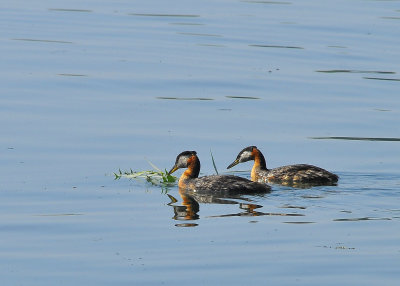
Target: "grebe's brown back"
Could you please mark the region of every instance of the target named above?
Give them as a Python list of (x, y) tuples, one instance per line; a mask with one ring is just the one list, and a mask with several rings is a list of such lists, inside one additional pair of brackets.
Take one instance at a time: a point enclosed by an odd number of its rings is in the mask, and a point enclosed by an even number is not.
[(264, 193), (270, 191), (270, 186), (256, 182), (253, 182), (245, 178), (231, 175), (217, 175), (198, 177), (200, 170), (200, 161), (195, 151), (184, 151), (177, 156), (175, 164), (169, 172), (171, 174), (180, 168), (187, 168), (180, 177), (178, 185), (182, 189), (197, 191), (213, 192), (236, 193)]
[(250, 146), (243, 149), (237, 156), (236, 160), (227, 167), (228, 169), (240, 163), (252, 160), (254, 160), (254, 164), (251, 173), (251, 180), (257, 182), (267, 182), (278, 183), (288, 185), (304, 184), (313, 185), (334, 185), (338, 180), (338, 176), (322, 168), (316, 166), (304, 164), (289, 165), (267, 170), (265, 158), (259, 149), (255, 146)]

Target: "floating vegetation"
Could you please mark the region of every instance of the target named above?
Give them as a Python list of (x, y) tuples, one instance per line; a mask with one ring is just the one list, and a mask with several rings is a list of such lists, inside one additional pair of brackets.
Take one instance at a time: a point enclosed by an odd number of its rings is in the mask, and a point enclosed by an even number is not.
[(148, 162), (155, 170), (140, 171), (136, 172), (131, 169), (128, 171), (123, 171), (119, 168), (118, 172), (114, 172), (115, 180), (121, 179), (123, 177), (130, 179), (143, 179), (152, 184), (153, 185), (161, 186), (163, 187), (172, 185), (176, 182), (177, 178), (174, 176), (170, 175), (166, 169), (163, 171), (150, 162)]
[[(118, 180), (122, 178), (145, 180), (153, 185), (164, 187), (174, 186), (178, 178), (168, 173), (167, 169), (162, 170), (153, 164), (152, 162), (148, 161), (149, 165), (153, 168), (153, 170), (139, 171), (134, 171), (130, 168), (127, 172), (120, 169), (119, 168), (117, 172), (113, 172), (115, 180)], [(210, 154), (215, 171), (218, 176), (218, 172), (214, 158), (211, 149)]]

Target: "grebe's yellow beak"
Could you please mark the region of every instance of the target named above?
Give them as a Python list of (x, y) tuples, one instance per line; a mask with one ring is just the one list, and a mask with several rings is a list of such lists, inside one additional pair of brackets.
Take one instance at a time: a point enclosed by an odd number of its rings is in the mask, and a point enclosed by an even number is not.
[(228, 169), (229, 169), (238, 164), (239, 164), (239, 160), (237, 158), (235, 161), (230, 164), (227, 168)]
[(175, 172), (175, 171), (179, 169), (175, 164), (174, 167), (167, 173), (170, 175)]

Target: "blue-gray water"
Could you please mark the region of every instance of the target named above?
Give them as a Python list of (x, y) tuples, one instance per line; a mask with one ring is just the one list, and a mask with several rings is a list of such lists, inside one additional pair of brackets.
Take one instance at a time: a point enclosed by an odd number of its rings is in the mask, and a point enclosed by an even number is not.
[[(0, 281), (2, 285), (114, 285), (175, 284), (326, 285), (397, 285), (400, 278), (400, 68), (400, 1), (64, 1), (17, 1), (0, 3), (0, 111)], [(171, 168), (177, 154), (184, 150), (196, 150), (202, 162), (202, 174), (214, 174), (210, 150), (221, 173), (242, 148), (256, 144), (263, 152), (270, 167), (294, 163), (311, 163), (340, 174), (339, 186), (296, 189), (274, 185), (272, 194), (220, 200), (201, 198), (196, 220), (179, 220), (174, 212), (183, 204), (176, 186), (166, 190), (142, 181), (114, 180), (113, 172), (132, 169), (138, 171), (150, 169), (147, 159), (163, 169)], [(235, 166), (238, 175), (248, 177), (251, 163)]]

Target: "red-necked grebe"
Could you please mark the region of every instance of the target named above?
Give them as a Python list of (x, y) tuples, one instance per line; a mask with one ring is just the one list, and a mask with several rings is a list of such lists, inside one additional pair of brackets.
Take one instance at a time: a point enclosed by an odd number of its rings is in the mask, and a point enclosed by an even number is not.
[(195, 151), (184, 151), (177, 156), (175, 164), (168, 174), (170, 174), (181, 168), (187, 168), (180, 177), (178, 185), (180, 189), (195, 191), (211, 192), (240, 193), (264, 193), (270, 191), (270, 186), (256, 182), (253, 182), (245, 178), (231, 175), (217, 175), (205, 176), (198, 178), (200, 170), (200, 162)]
[(322, 168), (316, 166), (305, 164), (299, 164), (284, 166), (272, 169), (267, 169), (265, 158), (259, 149), (255, 146), (250, 146), (243, 149), (237, 156), (236, 160), (227, 167), (228, 169), (240, 163), (254, 160), (254, 164), (251, 173), (251, 180), (257, 182), (265, 182), (278, 183), (288, 185), (304, 184), (319, 185), (334, 185), (338, 180), (338, 176)]

